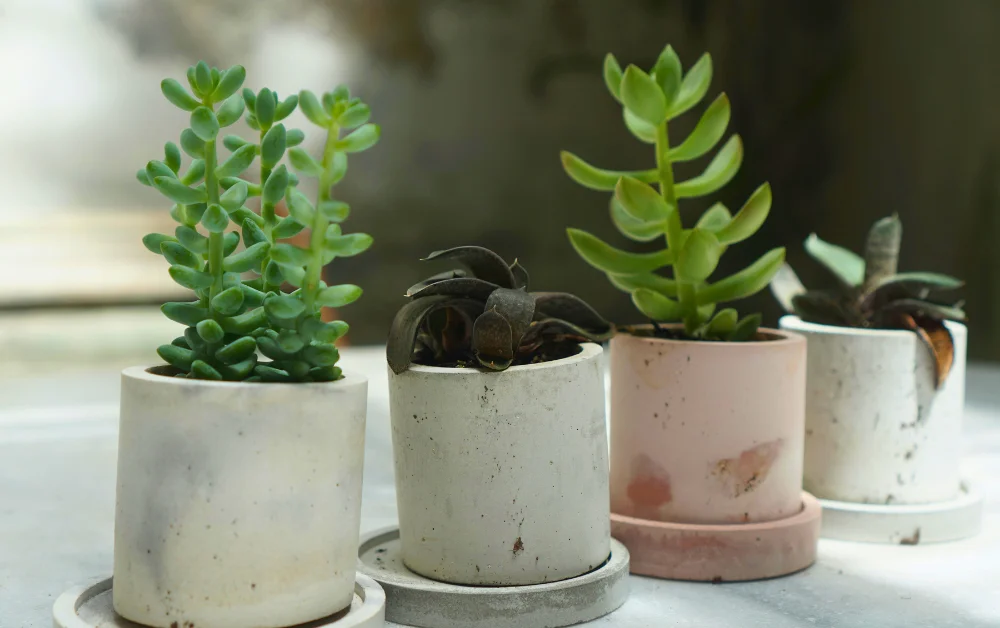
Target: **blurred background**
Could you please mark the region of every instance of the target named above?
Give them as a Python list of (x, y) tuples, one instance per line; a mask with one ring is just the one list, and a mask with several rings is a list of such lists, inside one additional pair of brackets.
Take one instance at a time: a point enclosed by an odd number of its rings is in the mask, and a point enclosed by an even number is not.
[[(800, 244), (810, 232), (859, 251), (868, 227), (876, 218), (898, 211), (905, 225), (901, 269), (947, 272), (967, 279), (971, 359), (1000, 359), (1000, 283), (996, 279), (1000, 256), (1000, 1), (978, 0), (520, 0), (0, 0), (0, 49), (4, 85), (0, 107), (0, 376), (158, 361), (153, 349), (177, 333), (155, 305), (178, 296), (162, 259), (143, 249), (141, 235), (172, 228), (162, 197), (137, 183), (133, 175), (187, 124), (187, 114), (166, 103), (158, 88), (162, 77), (182, 78), (185, 67), (200, 59), (221, 67), (245, 64), (250, 88), (269, 86), (283, 96), (305, 87), (320, 92), (343, 82), (370, 104), (383, 136), (377, 148), (355, 157), (337, 196), (353, 205), (348, 230), (372, 233), (376, 245), (361, 257), (336, 261), (328, 270), (332, 280), (363, 285), (365, 297), (339, 314), (350, 323), (352, 344), (380, 343), (408, 285), (440, 269), (417, 260), (433, 250), (464, 244), (482, 244), (529, 268), (533, 289), (574, 291), (618, 323), (639, 320), (628, 298), (575, 256), (564, 235), (567, 225), (586, 229), (623, 248), (643, 249), (618, 235), (607, 216), (607, 195), (575, 186), (561, 171), (558, 154), (565, 148), (600, 166), (621, 169), (652, 167), (652, 150), (629, 135), (600, 75), (605, 52), (648, 69), (668, 41), (687, 68), (706, 50), (714, 56), (715, 78), (706, 103), (720, 91), (729, 93), (733, 111), (730, 129), (742, 134), (747, 153), (740, 174), (720, 193), (682, 206), (687, 221), (717, 199), (736, 209), (762, 181), (770, 181), (775, 199), (770, 219), (755, 238), (729, 249), (718, 272), (731, 273), (779, 243), (808, 286), (827, 281), (822, 271), (805, 258)], [(740, 304), (774, 324), (779, 312), (768, 292)], [(684, 135), (699, 117), (691, 113), (676, 122), (675, 138)], [(679, 172), (685, 178), (703, 169), (704, 159)], [(297, 111), (289, 126), (308, 125)]]

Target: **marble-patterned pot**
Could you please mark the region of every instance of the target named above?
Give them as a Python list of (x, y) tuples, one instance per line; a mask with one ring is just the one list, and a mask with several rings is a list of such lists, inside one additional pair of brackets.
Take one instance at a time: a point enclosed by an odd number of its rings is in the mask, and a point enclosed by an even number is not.
[(761, 329), (766, 340), (735, 343), (661, 339), (621, 333), (611, 340), (611, 509), (615, 514), (647, 520), (689, 524), (724, 524), (768, 522), (790, 517), (802, 511), (802, 475), (806, 358), (806, 341), (795, 333)]
[(601, 347), (587, 342), (575, 356), (549, 362), (512, 367), (502, 372), (486, 372), (471, 368), (445, 368), (414, 365), (399, 375), (389, 371), (390, 406), (402, 556), (407, 568), (427, 577), (452, 583), (491, 586), (522, 585), (556, 581), (585, 574), (605, 562), (610, 554), (607, 441)]
[(116, 612), (132, 621), (159, 628), (272, 628), (294, 625), (331, 615), (350, 605), (353, 597), (359, 532), (367, 389), (367, 379), (351, 372), (337, 382), (308, 384), (234, 383), (175, 378), (157, 374), (157, 369), (135, 367), (124, 370), (122, 380), (115, 535), (113, 601)]
[(844, 328), (805, 322), (794, 316), (782, 317), (780, 326), (804, 335), (808, 343), (808, 361), (804, 483), (806, 489), (822, 499), (877, 504), (919, 504), (954, 500), (960, 493), (961, 427), (964, 399), (967, 329), (959, 323), (946, 322), (955, 347), (953, 366), (941, 389), (935, 390), (934, 358), (912, 331)]

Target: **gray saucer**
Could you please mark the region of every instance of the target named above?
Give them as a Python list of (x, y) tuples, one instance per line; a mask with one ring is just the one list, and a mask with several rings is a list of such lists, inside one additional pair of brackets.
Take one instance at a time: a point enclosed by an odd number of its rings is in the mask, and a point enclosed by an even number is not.
[(386, 619), (392, 622), (425, 628), (552, 628), (589, 621), (608, 614), (622, 605), (628, 597), (629, 554), (625, 546), (611, 539), (611, 554), (607, 562), (592, 572), (566, 580), (536, 585), (498, 587), (457, 585), (437, 581), (412, 573), (402, 562), (398, 526), (365, 535), (360, 542), (358, 571), (370, 576), (382, 586), (386, 595)]
[[(108, 578), (93, 585), (76, 587), (65, 592), (58, 597), (53, 607), (53, 624), (55, 628), (146, 628), (115, 614), (112, 603), (112, 579)], [(294, 628), (379, 628), (384, 625), (385, 605), (385, 595), (379, 585), (370, 578), (360, 573), (356, 575), (355, 594), (351, 607), (332, 616), (297, 626)]]

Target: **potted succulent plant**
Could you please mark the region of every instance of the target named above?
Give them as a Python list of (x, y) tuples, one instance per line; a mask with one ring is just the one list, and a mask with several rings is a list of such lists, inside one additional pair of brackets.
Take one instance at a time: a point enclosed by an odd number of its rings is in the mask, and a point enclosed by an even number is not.
[[(344, 321), (322, 322), (319, 310), (356, 301), (362, 290), (354, 285), (326, 286), (321, 269), (335, 258), (359, 254), (371, 244), (371, 236), (340, 233), (349, 208), (331, 195), (332, 188), (345, 175), (348, 154), (365, 149), (378, 139), (378, 126), (366, 124), (370, 109), (341, 87), (319, 98), (308, 91), (281, 100), (268, 89), (240, 92), (246, 71), (239, 65), (223, 71), (201, 62), (188, 69), (189, 90), (171, 78), (160, 85), (167, 99), (190, 115), (190, 126), (180, 134), (180, 146), (193, 159), (181, 168), (181, 152), (172, 141), (166, 144), (164, 159), (151, 161), (136, 175), (172, 202), (171, 214), (179, 225), (173, 234), (149, 234), (143, 242), (153, 253), (162, 254), (176, 283), (192, 290), (195, 300), (183, 303), (165, 303), (163, 314), (185, 327), (184, 334), (157, 351), (166, 364), (125, 369), (122, 380), (113, 597), (115, 609), (123, 618), (159, 628), (231, 626), (284, 627), (328, 616), (348, 606), (353, 598), (359, 525), (367, 381), (359, 374), (341, 372), (334, 342), (348, 331)], [(319, 182), (318, 198), (312, 203), (296, 188), (298, 178), (282, 162), (287, 149), (303, 141), (303, 132), (286, 129), (281, 122), (298, 106), (325, 134), (323, 153), (319, 160), (299, 147), (286, 152), (292, 167)], [(247, 113), (246, 122), (261, 134), (257, 142), (219, 134)], [(280, 242), (303, 229), (310, 230), (308, 248)], [(254, 160), (260, 160), (260, 183), (252, 183), (244, 177)], [(290, 211), (289, 218), (277, 219), (273, 207), (284, 198)], [(260, 215), (247, 208), (253, 197), (261, 197)], [(221, 158), (219, 145), (232, 151)]]
[(837, 284), (831, 289), (807, 291), (787, 265), (771, 285), (782, 306), (795, 315), (781, 319), (781, 327), (805, 335), (809, 344), (804, 483), (817, 497), (835, 501), (875, 504), (922, 504), (954, 500), (960, 493), (959, 461), (964, 394), (966, 331), (961, 304), (948, 295), (963, 284), (960, 280), (941, 274), (925, 272), (897, 272), (902, 230), (898, 216), (877, 220), (868, 234), (864, 258), (812, 235), (805, 241), (806, 252), (831, 272)]
[[(625, 125), (636, 138), (654, 148), (655, 167), (628, 173), (594, 167), (571, 153), (562, 152), (563, 167), (573, 180), (590, 189), (611, 192), (610, 217), (622, 236), (641, 243), (664, 239), (666, 247), (642, 253), (622, 251), (581, 230), (567, 230), (572, 246), (587, 263), (605, 273), (615, 286), (630, 294), (635, 307), (653, 323), (622, 328), (611, 342), (611, 500), (613, 534), (630, 548), (633, 572), (684, 579), (739, 579), (781, 574), (808, 565), (815, 550), (815, 524), (809, 521), (781, 539), (752, 534), (738, 541), (739, 524), (754, 524), (773, 531), (795, 521), (803, 509), (801, 479), (804, 420), (805, 342), (799, 335), (759, 327), (760, 314), (739, 317), (735, 309), (716, 306), (763, 290), (784, 261), (785, 250), (776, 247), (739, 272), (716, 280), (712, 276), (725, 249), (752, 236), (763, 223), (771, 207), (771, 189), (765, 182), (735, 215), (719, 202), (713, 205), (689, 228), (682, 223), (679, 201), (712, 194), (731, 180), (741, 165), (744, 150), (738, 134), (730, 137), (698, 177), (677, 182), (673, 165), (703, 157), (724, 136), (730, 117), (730, 104), (724, 92), (714, 99), (685, 140), (670, 142), (670, 122), (697, 104), (707, 94), (712, 74), (711, 58), (706, 53), (685, 75), (675, 51), (667, 45), (649, 73), (631, 64), (623, 71), (613, 55), (605, 58), (604, 78), (611, 95), (622, 104)], [(657, 271), (672, 268), (670, 278)]]
[(387, 345), (391, 418), (403, 561), (410, 570), (436, 580), (460, 584), (504, 586), (550, 582), (581, 575), (603, 564), (609, 556), (607, 444), (600, 345), (591, 343), (610, 337), (613, 328), (585, 302), (567, 293), (527, 292), (528, 273), (515, 261), (511, 266), (487, 248), (464, 246), (430, 254), (429, 260), (456, 260), (465, 268), (438, 274), (408, 289), (409, 300), (394, 317)]

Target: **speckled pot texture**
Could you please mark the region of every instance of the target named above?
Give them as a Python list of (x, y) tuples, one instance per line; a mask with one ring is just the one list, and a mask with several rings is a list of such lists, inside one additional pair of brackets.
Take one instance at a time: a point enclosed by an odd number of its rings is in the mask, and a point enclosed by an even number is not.
[(805, 336), (808, 342), (807, 420), (805, 436), (805, 488), (822, 499), (873, 504), (923, 504), (957, 499), (960, 489), (961, 426), (964, 403), (967, 329), (959, 323), (946, 323), (955, 347), (953, 367), (942, 388), (935, 390), (933, 357), (915, 334), (909, 331), (842, 328), (804, 322), (788, 315), (779, 324)]
[(579, 354), (560, 360), (510, 368), (500, 373), (467, 368), (442, 368), (415, 365), (401, 374), (388, 373), (402, 561), (408, 569), (430, 579), (459, 584), (503, 586), (551, 582), (585, 574), (607, 561), (610, 551), (607, 444), (601, 346), (584, 343)]
[(613, 513), (638, 519), (688, 524), (733, 524), (775, 521), (794, 516), (802, 510), (801, 482), (802, 474), (806, 359), (806, 341), (796, 334), (764, 329), (767, 340), (737, 343), (671, 340), (620, 334), (611, 341), (611, 505)]
[(359, 531), (367, 388), (365, 378), (349, 373), (337, 382), (318, 384), (277, 384), (214, 382), (167, 377), (136, 367), (124, 370), (122, 380), (115, 535), (113, 604), (116, 612), (127, 619), (156, 628), (274, 628), (293, 625), (332, 615), (351, 604), (355, 585), (355, 564)]

